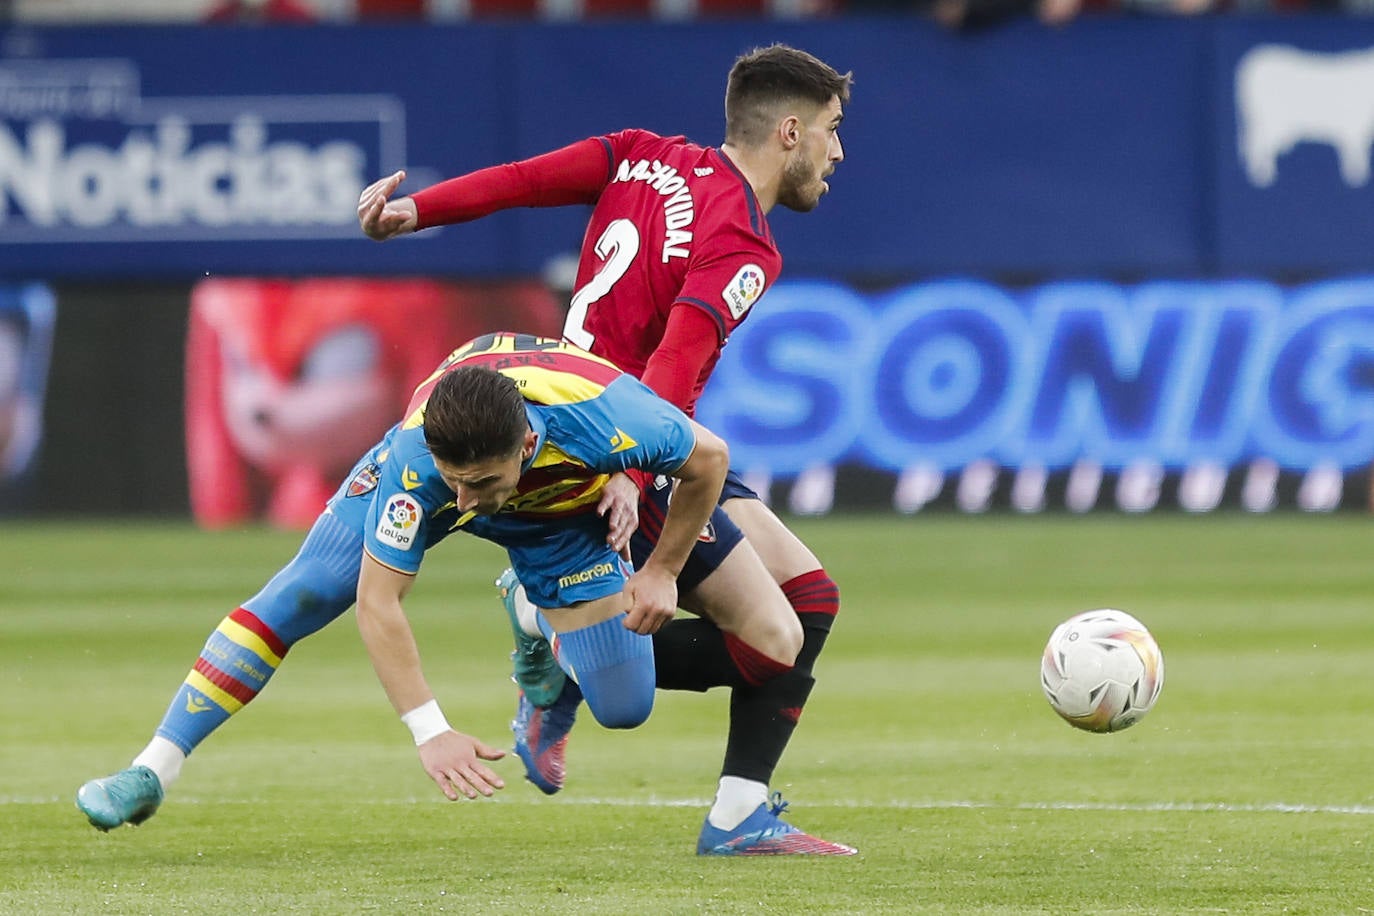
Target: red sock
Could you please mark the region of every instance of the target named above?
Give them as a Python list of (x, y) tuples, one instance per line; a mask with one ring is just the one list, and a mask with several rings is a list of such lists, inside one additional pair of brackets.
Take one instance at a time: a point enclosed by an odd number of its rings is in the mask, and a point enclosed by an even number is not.
[(726, 647), (736, 667), (748, 684), (757, 686), (790, 670), (793, 666), (775, 660), (757, 650), (733, 634), (725, 633), (724, 638)]
[(807, 614), (819, 614), (833, 618), (837, 615), (839, 608), (839, 590), (836, 584), (823, 569), (816, 569), (787, 581), (781, 585), (782, 591), (799, 616)]

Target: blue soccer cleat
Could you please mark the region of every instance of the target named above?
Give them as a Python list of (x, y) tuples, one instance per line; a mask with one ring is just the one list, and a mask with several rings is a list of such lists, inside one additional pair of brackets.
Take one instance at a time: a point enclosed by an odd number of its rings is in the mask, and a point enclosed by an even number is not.
[(567, 677), (560, 667), (547, 640), (527, 634), (520, 623), (515, 605), (515, 589), (519, 584), (513, 570), (506, 569), (496, 583), (511, 625), (516, 645), (511, 657), (513, 664), (513, 679), (523, 693), (535, 707), (546, 708), (555, 704)]
[(92, 825), (102, 831), (108, 831), (123, 824), (138, 825), (150, 818), (157, 810), (164, 797), (162, 785), (156, 774), (146, 766), (135, 766), (104, 778), (89, 781), (78, 790), (76, 801), (77, 807), (85, 814)]
[(569, 733), (575, 722), (576, 710), (582, 699), (581, 691), (575, 681), (567, 680), (563, 689), (553, 705), (545, 709), (537, 708), (523, 692), (519, 699), (516, 718), (511, 725), (515, 738), (515, 751), (525, 766), (526, 778), (546, 794), (552, 795), (562, 789), (565, 778), (565, 752)]
[(722, 830), (705, 821), (698, 843), (697, 854), (715, 856), (780, 855), (813, 855), (842, 856), (857, 855), (857, 849), (814, 837), (781, 820), (778, 816), (787, 808), (787, 802), (783, 801), (780, 793), (774, 792), (771, 799), (772, 807), (767, 803), (762, 804), (747, 818), (733, 830)]

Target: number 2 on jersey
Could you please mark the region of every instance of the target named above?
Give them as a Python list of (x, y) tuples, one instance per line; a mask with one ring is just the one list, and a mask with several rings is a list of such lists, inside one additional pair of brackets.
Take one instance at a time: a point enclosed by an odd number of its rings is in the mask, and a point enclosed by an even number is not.
[(563, 337), (579, 347), (590, 350), (596, 338), (584, 326), (589, 306), (604, 297), (629, 268), (640, 248), (640, 238), (637, 228), (631, 220), (623, 218), (611, 221), (594, 245), (595, 252), (603, 261), (602, 266), (586, 284), (573, 295), (565, 323)]

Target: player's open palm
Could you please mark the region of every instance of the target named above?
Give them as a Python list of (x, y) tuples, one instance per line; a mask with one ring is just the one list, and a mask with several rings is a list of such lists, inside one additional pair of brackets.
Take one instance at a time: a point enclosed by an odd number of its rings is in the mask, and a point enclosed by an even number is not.
[(450, 730), (435, 737), (420, 746), (419, 753), (422, 765), (427, 773), (450, 800), (457, 800), (460, 793), (470, 799), (475, 799), (478, 795), (491, 796), (495, 790), (504, 788), (504, 781), (482, 760), (497, 760), (505, 756), (505, 752), (487, 745), (473, 737)]
[(417, 226), (418, 213), (414, 201), (407, 197), (393, 201), (389, 199), (405, 178), (405, 172), (400, 170), (369, 185), (360, 195), (357, 213), (360, 225), (365, 235), (375, 240), (382, 241), (403, 234), (414, 232)]
[(674, 617), (677, 605), (677, 590), (675, 577), (661, 573), (656, 569), (647, 566), (630, 577), (625, 586), (625, 594), (631, 600), (624, 625), (635, 632), (644, 635), (653, 634)]

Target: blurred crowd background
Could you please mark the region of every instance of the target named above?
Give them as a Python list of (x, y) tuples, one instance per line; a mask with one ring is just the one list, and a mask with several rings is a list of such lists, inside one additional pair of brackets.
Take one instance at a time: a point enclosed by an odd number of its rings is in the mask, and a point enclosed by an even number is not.
[(772, 17), (802, 19), (855, 15), (923, 15), (952, 28), (978, 27), (1025, 15), (1050, 24), (1062, 24), (1082, 15), (1196, 15), (1218, 13), (1374, 12), (1374, 0), (123, 0), (0, 0), (0, 14), (15, 21), (32, 23), (125, 22), (162, 23), (204, 22), (226, 24), (344, 22), (447, 22), (471, 20), (531, 19), (558, 21), (629, 19), (683, 20), (701, 18)]

